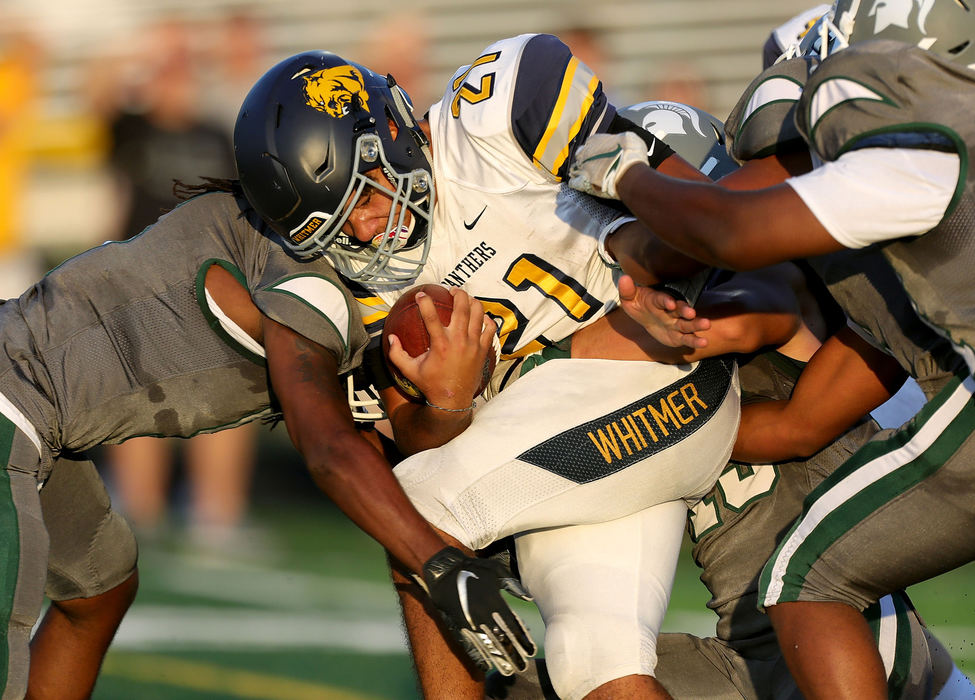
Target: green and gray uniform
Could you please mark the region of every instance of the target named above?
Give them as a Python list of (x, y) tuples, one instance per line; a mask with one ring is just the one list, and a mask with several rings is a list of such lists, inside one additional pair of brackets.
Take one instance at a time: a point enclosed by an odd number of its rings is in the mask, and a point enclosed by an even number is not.
[[(782, 700), (801, 697), (780, 653), (774, 631), (766, 615), (757, 609), (759, 571), (795, 519), (807, 494), (878, 431), (876, 423), (868, 419), (852, 429), (834, 443), (805, 460), (769, 465), (729, 464), (714, 487), (692, 511), (688, 524), (694, 560), (702, 570), (701, 579), (713, 596), (707, 605), (718, 614), (715, 637), (703, 638), (681, 633), (665, 633), (658, 636), (656, 677), (674, 698), (753, 699), (773, 697)], [(866, 611), (884, 654), (892, 698), (927, 698), (932, 663), (922, 624), (904, 593), (887, 596)], [(746, 360), (738, 365), (744, 403), (789, 397), (804, 364), (773, 351)], [(540, 678), (533, 672), (511, 679), (491, 676), (487, 697), (497, 700), (556, 700), (540, 661)]]
[(124, 581), (134, 569), (137, 548), (125, 522), (112, 511), (104, 488), (85, 450), (143, 435), (186, 437), (216, 431), (269, 415), (275, 411), (262, 349), (222, 314), (205, 292), (204, 277), (211, 265), (220, 265), (237, 277), (262, 313), (335, 353), (341, 373), (357, 366), (367, 337), (354, 302), (329, 264), (323, 260), (301, 261), (289, 255), (244, 203), (230, 194), (213, 193), (185, 202), (137, 237), (96, 247), (56, 268), (17, 299), (0, 302), (0, 462), (0, 518), (2, 522), (3, 584), (0, 593), (0, 687), (3, 699), (22, 696), (26, 683), (28, 638), (46, 592), (55, 601), (99, 595)]
[(794, 121), (796, 106), (813, 67), (811, 63), (802, 57), (772, 65), (753, 80), (743, 94), (725, 122), (725, 138), (729, 154), (739, 163), (780, 153), (808, 148)]
[[(692, 554), (701, 571), (701, 579), (712, 595), (708, 605), (718, 616), (715, 637), (704, 638), (678, 633), (662, 634), (658, 641), (657, 678), (676, 699), (706, 697), (719, 699), (802, 698), (779, 651), (776, 636), (766, 615), (757, 609), (759, 571), (802, 508), (804, 498), (879, 430), (874, 421), (866, 421), (848, 431), (844, 436), (807, 459), (771, 465), (729, 464), (710, 493), (692, 510), (688, 528), (693, 544)], [(904, 593), (887, 596), (866, 611), (883, 653), (892, 698), (925, 698), (930, 682), (930, 655), (922, 624)], [(755, 357), (739, 365), (744, 403), (789, 397), (804, 364), (772, 351)]]
[[(862, 609), (888, 592), (901, 589), (975, 559), (975, 541), (969, 536), (975, 522), (972, 430), (975, 426), (975, 381), (971, 373), (975, 365), (975, 289), (969, 279), (975, 259), (975, 181), (970, 166), (975, 148), (975, 127), (970, 116), (975, 74), (925, 51), (896, 42), (872, 41), (852, 46), (828, 58), (811, 76), (796, 107), (796, 124), (818, 159), (829, 163), (849, 151), (862, 148), (918, 148), (959, 154), (961, 169), (955, 195), (940, 223), (924, 235), (885, 241), (858, 252), (841, 252), (815, 262), (848, 315), (902, 364), (928, 393), (929, 401), (913, 420), (889, 437), (870, 442), (812, 493), (800, 520), (783, 541), (761, 576), (762, 605), (794, 600), (841, 601)], [(874, 256), (877, 267), (886, 268), (888, 281), (872, 292), (873, 305), (865, 300), (871, 292), (841, 270), (857, 256)], [(832, 80), (854, 81), (868, 98), (841, 102), (828, 111), (816, 111), (818, 91), (830, 89)], [(913, 306), (935, 336), (904, 325), (903, 311)], [(938, 379), (954, 372), (952, 379), (937, 392)], [(922, 362), (914, 351), (919, 347), (932, 354)], [(925, 527), (903, 528), (903, 522), (923, 522)], [(951, 342), (929, 345), (940, 337)]]

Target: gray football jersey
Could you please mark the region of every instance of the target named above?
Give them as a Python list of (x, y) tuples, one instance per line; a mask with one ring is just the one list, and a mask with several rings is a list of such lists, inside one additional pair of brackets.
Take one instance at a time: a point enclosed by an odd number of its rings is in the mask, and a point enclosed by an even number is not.
[[(948, 378), (965, 366), (948, 341), (918, 316), (899, 274), (904, 265), (892, 265), (905, 246), (915, 246), (932, 236), (931, 232), (919, 238), (858, 250), (845, 250), (809, 261), (849, 318), (870, 342), (891, 354), (915, 378), (929, 399), (942, 387)], [(865, 56), (857, 45), (836, 54), (813, 72), (814, 64), (801, 57), (773, 65), (751, 83), (725, 123), (730, 152), (738, 161), (761, 157), (783, 149), (808, 148), (798, 123), (807, 124), (810, 106), (807, 95), (831, 77), (842, 80), (852, 77), (845, 56), (871, 74), (886, 69), (874, 67), (872, 53)], [(910, 113), (888, 104), (858, 100), (836, 106), (831, 114), (847, 113), (845, 121), (823, 118), (824, 131), (816, 130), (814, 146), (833, 149), (819, 154), (824, 159), (834, 158), (850, 147), (925, 145), (911, 140), (915, 129), (926, 128), (937, 138), (951, 130), (942, 122), (900, 126), (913, 118)], [(911, 50), (909, 66), (919, 63), (925, 79), (944, 70), (947, 76), (957, 75), (964, 82), (970, 81), (975, 75), (922, 51)], [(873, 130), (863, 136), (885, 132), (880, 119), (901, 119), (893, 124), (898, 135), (889, 140), (857, 139), (858, 129), (848, 130), (848, 121)], [(945, 115), (953, 115), (952, 122), (971, 143), (971, 129), (956, 108), (947, 103)], [(911, 90), (948, 89), (946, 78), (939, 82), (910, 81)], [(927, 288), (940, 280), (937, 260), (926, 260), (933, 267), (922, 287)], [(886, 43), (893, 55), (905, 50), (904, 46)], [(917, 98), (911, 91), (911, 100), (899, 101), (907, 111)], [(964, 201), (971, 201), (971, 178), (963, 184), (968, 193)], [(940, 245), (932, 238), (928, 256)], [(802, 99), (804, 119), (797, 119)], [(938, 141), (926, 147), (942, 148)]]
[(970, 368), (975, 368), (975, 289), (970, 278), (975, 262), (975, 173), (968, 165), (975, 157), (975, 122), (970, 118), (975, 90), (975, 73), (922, 49), (891, 41), (868, 41), (851, 46), (824, 61), (808, 81), (796, 110), (796, 123), (817, 157), (831, 162), (850, 150), (876, 147), (919, 148), (958, 153), (962, 164), (955, 194), (941, 223), (923, 235), (889, 241), (877, 246), (893, 268), (920, 316), (964, 353)]
[(857, 250), (844, 250), (809, 260), (810, 265), (825, 283), (831, 294), (865, 339), (894, 357), (913, 376), (929, 400), (939, 391), (950, 378), (965, 368), (964, 360), (954, 350), (949, 342), (921, 319), (913, 309), (911, 301), (887, 259), (876, 247)]
[[(879, 429), (875, 423), (869, 421), (856, 426), (834, 443), (808, 459), (771, 465), (748, 465), (732, 462), (727, 466), (714, 487), (691, 512), (688, 527), (693, 543), (692, 556), (702, 570), (701, 579), (713, 596), (707, 605), (719, 615), (715, 635), (746, 656), (768, 658), (778, 653), (776, 638), (766, 615), (757, 610), (758, 576), (775, 547), (800, 512), (805, 496)], [(804, 365), (774, 351), (750, 358), (739, 366), (743, 403), (772, 399), (787, 399)]]
[(204, 277), (211, 264), (219, 264), (239, 278), (263, 313), (334, 352), (342, 372), (358, 364), (367, 337), (355, 304), (330, 265), (323, 258), (303, 262), (287, 253), (244, 202), (227, 193), (212, 193), (185, 202), (133, 239), (103, 244), (64, 262), (18, 298), (0, 303), (0, 392), (33, 423), (49, 452), (76, 451), (141, 435), (185, 437), (251, 420), (273, 410), (262, 347), (238, 342), (204, 291)]

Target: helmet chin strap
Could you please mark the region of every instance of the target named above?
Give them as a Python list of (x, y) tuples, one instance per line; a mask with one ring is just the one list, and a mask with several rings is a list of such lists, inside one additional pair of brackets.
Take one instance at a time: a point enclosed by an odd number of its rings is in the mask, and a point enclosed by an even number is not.
[(836, 18), (836, 27), (842, 35), (844, 40), (848, 43), (854, 27), (854, 20), (859, 10), (860, 0), (852, 0), (850, 7), (842, 13), (840, 17)]

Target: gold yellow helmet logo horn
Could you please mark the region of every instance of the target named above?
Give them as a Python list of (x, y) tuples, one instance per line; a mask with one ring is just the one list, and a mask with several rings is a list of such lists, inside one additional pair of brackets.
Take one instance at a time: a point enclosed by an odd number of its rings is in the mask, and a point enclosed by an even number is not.
[(318, 71), (305, 76), (303, 90), (308, 105), (335, 118), (340, 118), (348, 114), (352, 100), (357, 100), (361, 108), (368, 112), (368, 94), (365, 89), (362, 73), (352, 65), (343, 65)]

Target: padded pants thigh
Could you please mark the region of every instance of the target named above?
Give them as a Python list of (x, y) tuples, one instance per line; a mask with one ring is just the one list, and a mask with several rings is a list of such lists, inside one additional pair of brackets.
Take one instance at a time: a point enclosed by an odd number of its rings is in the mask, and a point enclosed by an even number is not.
[(55, 462), (50, 476), (40, 494), (41, 508), (50, 539), (50, 549), (46, 593), (53, 601), (98, 596), (119, 585), (134, 572), (137, 560), (137, 547), (134, 535), (125, 519), (113, 510), (104, 484), (93, 463), (82, 456), (61, 456)]
[(950, 384), (905, 426), (886, 438), (869, 442), (811, 493), (805, 502), (802, 517), (788, 533), (765, 568), (760, 582), (763, 605), (796, 600), (845, 602), (861, 610), (884, 595), (901, 590), (975, 559), (975, 468), (975, 379)]
[(394, 472), (413, 503), (429, 522), (476, 550), (506, 536), (532, 530), (605, 521), (623, 517), (659, 503), (684, 499), (692, 503), (709, 491), (728, 460), (741, 413), (735, 366), (706, 361), (693, 365), (667, 366), (649, 362), (562, 359), (549, 361), (526, 374), (479, 410), (466, 430), (440, 448), (420, 452), (399, 463)]
[(626, 517), (604, 523), (563, 527), (527, 533), (515, 537), (521, 578), (533, 596), (545, 623), (545, 656), (556, 692), (565, 700), (581, 698), (604, 683), (632, 674), (653, 675), (656, 663), (656, 640), (669, 600), (686, 520), (686, 506), (680, 501), (660, 504)]

